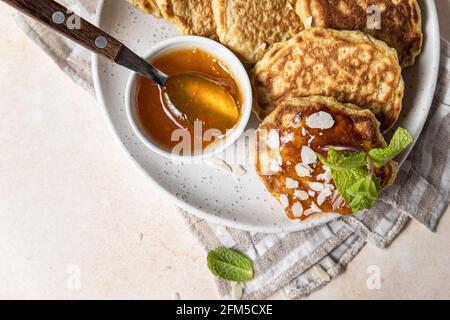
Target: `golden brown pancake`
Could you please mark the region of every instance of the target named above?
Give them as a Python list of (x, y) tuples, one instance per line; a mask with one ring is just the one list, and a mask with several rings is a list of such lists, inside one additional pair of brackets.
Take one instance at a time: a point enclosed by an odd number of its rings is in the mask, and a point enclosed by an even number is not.
[(295, 0), (212, 0), (214, 15), (217, 27), (217, 31), (220, 41), (231, 49), (244, 61), (248, 63), (254, 63), (261, 59), (274, 43), (287, 40), (303, 29), (303, 25), (301, 20), (295, 12)]
[(279, 102), (294, 97), (305, 97), (315, 95), (330, 96), (343, 103), (352, 103), (372, 111), (381, 123), (382, 132), (392, 127), (398, 118), (402, 108), (402, 100), (404, 92), (404, 85), (396, 52), (384, 43), (358, 31), (337, 31), (329, 29), (312, 28), (303, 31), (287, 42), (276, 44), (255, 67), (252, 72), (252, 82), (254, 90), (255, 111), (260, 119), (264, 119), (275, 107)]
[(160, 10), (156, 2), (156, 0), (128, 0), (131, 4), (142, 11), (146, 13), (151, 14), (158, 18), (162, 17), (161, 11)]
[(181, 33), (188, 35), (195, 35), (213, 38), (217, 38), (216, 27), (214, 20), (211, 3), (211, 0), (155, 0), (161, 10), (163, 17), (171, 22), (179, 29)]
[[(379, 123), (371, 112), (350, 104), (342, 104), (331, 98), (315, 96), (307, 98), (294, 98), (286, 101), (278, 106), (264, 121), (257, 130), (255, 148), (256, 171), (269, 192), (282, 204), (289, 218), (302, 220), (316, 218), (329, 213), (352, 214), (351, 210), (344, 202), (336, 188), (329, 172), (315, 156), (316, 151), (326, 157), (328, 152), (322, 151), (320, 147), (328, 145), (341, 145), (357, 147), (365, 151), (385, 147), (386, 143), (379, 129)], [(392, 161), (384, 167), (375, 171), (383, 188), (392, 184), (397, 176), (398, 166), (396, 162)], [(317, 121), (319, 113), (321, 120)], [(312, 122), (313, 117), (316, 121)]]
[[(391, 47), (395, 48), (398, 53), (401, 66), (406, 67), (413, 64), (417, 55), (421, 52), (423, 38), (421, 20), (421, 10), (416, 0), (302, 0), (298, 0), (296, 9), (302, 20), (310, 22), (313, 27), (320, 27), (341, 30), (359, 30), (371, 35), (376, 38), (384, 41)], [(376, 24), (378, 20), (381, 24)]]

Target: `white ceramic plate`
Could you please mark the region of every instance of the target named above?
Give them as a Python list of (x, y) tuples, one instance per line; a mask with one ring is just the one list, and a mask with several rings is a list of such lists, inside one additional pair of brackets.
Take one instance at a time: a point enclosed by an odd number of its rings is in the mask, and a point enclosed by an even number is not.
[[(132, 160), (162, 192), (166, 193), (178, 206), (200, 217), (219, 224), (255, 232), (291, 232), (308, 228), (335, 218), (331, 216), (325, 220), (309, 223), (295, 222), (288, 220), (279, 204), (267, 193), (250, 165), (245, 166), (249, 174), (239, 178), (211, 167), (205, 164), (187, 165), (174, 163), (153, 153), (135, 136), (127, 119), (124, 103), (125, 88), (130, 72), (93, 55), (92, 67), (97, 98), (101, 103), (116, 135)], [(439, 26), (434, 1), (421, 1), (425, 38), (424, 49), (415, 66), (407, 69), (404, 74), (406, 86), (406, 94), (402, 116), (399, 125), (407, 129), (416, 139), (420, 134), (431, 106), (436, 84), (439, 64), (440, 48)], [(159, 41), (178, 35), (177, 30), (166, 21), (139, 12), (124, 1), (106, 0), (100, 1), (97, 12), (97, 25), (118, 38), (137, 53), (142, 54)], [(253, 129), (258, 123), (253, 118), (248, 127)]]

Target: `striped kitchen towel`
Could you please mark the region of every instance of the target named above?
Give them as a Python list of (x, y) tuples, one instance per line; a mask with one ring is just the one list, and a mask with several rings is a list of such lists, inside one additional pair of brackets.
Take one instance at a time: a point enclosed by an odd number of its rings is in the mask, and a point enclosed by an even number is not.
[[(402, 166), (396, 184), (387, 190), (374, 208), (352, 217), (343, 217), (312, 229), (293, 233), (271, 234), (255, 234), (212, 224), (198, 218), (186, 212), (182, 212), (184, 218), (193, 233), (207, 250), (224, 246), (234, 248), (244, 253), (254, 261), (256, 278), (244, 285), (217, 280), (219, 290), (223, 298), (263, 299), (282, 289), (288, 298), (300, 298), (323, 286), (344, 271), (346, 266), (367, 242), (382, 248), (388, 246), (401, 231), (411, 216), (434, 231), (439, 221), (449, 204), (450, 176), (450, 44), (443, 39), (439, 82), (430, 115), (420, 139), (406, 162)], [(18, 14), (17, 22), (26, 33), (43, 48), (68, 75), (92, 94), (93, 88), (89, 53), (38, 24)], [(66, 5), (76, 4), (83, 17), (93, 19), (97, 0), (79, 0), (77, 1), (59, 1)]]

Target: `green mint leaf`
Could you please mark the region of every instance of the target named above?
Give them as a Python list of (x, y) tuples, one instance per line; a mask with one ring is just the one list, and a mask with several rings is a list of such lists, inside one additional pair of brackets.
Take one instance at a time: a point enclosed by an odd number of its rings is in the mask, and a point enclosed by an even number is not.
[(335, 185), (343, 199), (346, 204), (350, 204), (354, 198), (348, 193), (348, 189), (352, 186), (359, 180), (365, 178), (368, 174), (368, 170), (366, 166), (362, 166), (358, 168), (348, 169), (331, 169), (331, 174)]
[(354, 169), (366, 165), (367, 161), (366, 158), (367, 154), (364, 152), (355, 153), (343, 152), (339, 152), (333, 149), (329, 151), (328, 159), (325, 159), (325, 157), (317, 153), (318, 158), (323, 164), (331, 169)]
[(222, 279), (232, 281), (241, 282), (245, 282), (249, 281), (253, 279), (253, 263), (250, 259), (238, 252), (234, 250), (225, 248), (219, 248), (208, 253), (207, 262), (209, 270), (216, 276)]
[(407, 148), (414, 140), (412, 136), (408, 132), (408, 131), (402, 128), (398, 128), (390, 142), (389, 146), (385, 148), (381, 148), (373, 149), (369, 151), (369, 155), (373, 160), (374, 164), (377, 168), (381, 168), (393, 159)]
[(333, 149), (329, 150), (327, 159), (318, 153), (318, 158), (323, 164), (331, 169), (331, 174), (337, 189), (343, 198), (346, 204), (350, 204), (353, 200), (353, 197), (348, 193), (348, 189), (359, 180), (364, 178), (368, 175), (367, 162), (367, 154), (363, 152), (358, 153), (338, 151)]
[(374, 205), (378, 198), (380, 194), (381, 190), (381, 186), (378, 179), (375, 174), (370, 174), (363, 178), (361, 178), (357, 181), (349, 188), (347, 190), (348, 195), (353, 198), (351, 202), (347, 205), (355, 212), (362, 209), (369, 209)]
[(319, 161), (321, 161), (322, 164), (326, 166), (330, 166), (331, 163), (329, 162), (327, 158), (326, 158), (322, 155), (320, 153), (316, 153), (317, 157), (318, 157)]
[(351, 169), (358, 168), (362, 166), (365, 166), (367, 161), (366, 158), (367, 154), (365, 152), (361, 152), (359, 153), (355, 153), (346, 158), (342, 160), (337, 164), (340, 168), (347, 169)]
[(366, 163), (367, 158), (365, 153), (355, 153), (343, 151), (337, 151), (334, 149), (330, 149), (326, 158), (320, 154), (317, 155), (322, 164), (329, 167), (331, 170), (331, 174), (335, 185), (346, 204), (350, 204), (353, 199), (347, 192), (348, 189), (360, 179), (365, 177), (368, 175), (368, 171)]
[(336, 149), (331, 149), (328, 153), (328, 161), (331, 163), (336, 163), (338, 162), (347, 156), (349, 154), (346, 152), (341, 152), (334, 150)]

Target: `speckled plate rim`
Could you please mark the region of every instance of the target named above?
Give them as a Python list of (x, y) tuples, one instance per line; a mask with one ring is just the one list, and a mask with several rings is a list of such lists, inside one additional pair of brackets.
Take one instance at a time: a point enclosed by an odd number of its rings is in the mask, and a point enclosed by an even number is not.
[[(428, 39), (433, 42), (434, 46), (432, 52), (433, 56), (430, 65), (430, 69), (433, 75), (429, 90), (430, 94), (427, 95), (427, 99), (424, 103), (425, 107), (423, 114), (426, 115), (421, 122), (416, 128), (415, 140), (403, 154), (399, 156), (397, 160), (400, 166), (404, 163), (416, 144), (422, 132), (431, 109), (438, 81), (440, 63), (441, 53), (440, 28), (438, 15), (436, 6), (434, 1), (418, 0), (420, 6), (422, 11), (422, 27), (424, 30), (424, 14), (423, 1), (427, 2), (426, 18), (432, 26), (433, 33), (424, 33), (424, 44), (428, 45)], [(411, 120), (407, 119), (403, 119), (403, 122), (409, 123)], [(423, 46), (421, 54), (423, 54), (424, 47)], [(415, 58), (417, 64), (417, 59), (421, 56)], [(408, 68), (414, 67), (413, 65)]]
[[(286, 233), (299, 231), (316, 227), (336, 219), (340, 216), (332, 213), (330, 216), (305, 223), (294, 223), (290, 226), (278, 227), (269, 226), (265, 227), (260, 226), (256, 227), (250, 224), (243, 223), (216, 216), (202, 210), (200, 210), (186, 202), (179, 199), (155, 180), (131, 155), (127, 149), (123, 144), (121, 138), (112, 121), (108, 113), (101, 85), (101, 79), (99, 69), (99, 57), (93, 53), (91, 62), (94, 87), (97, 100), (100, 104), (110, 129), (114, 134), (116, 140), (127, 157), (150, 182), (156, 188), (169, 198), (180, 209), (182, 209), (212, 223), (223, 225), (229, 227), (252, 232), (265, 233), (277, 233), (281, 232)], [(430, 93), (426, 102), (426, 106), (422, 113), (424, 116), (419, 126), (416, 126), (415, 145), (425, 124), (433, 100), (438, 78), (438, 73), (440, 61), (440, 36), (438, 16), (436, 7), (434, 2), (427, 2), (427, 17), (433, 26), (434, 31), (433, 35), (427, 33), (426, 37), (437, 40), (433, 49), (434, 54), (430, 68), (435, 73), (431, 84), (428, 91)], [(102, 18), (105, 0), (98, 0), (97, 7), (94, 23), (99, 26)], [(398, 160), (401, 165), (406, 159), (414, 146), (413, 144)]]

